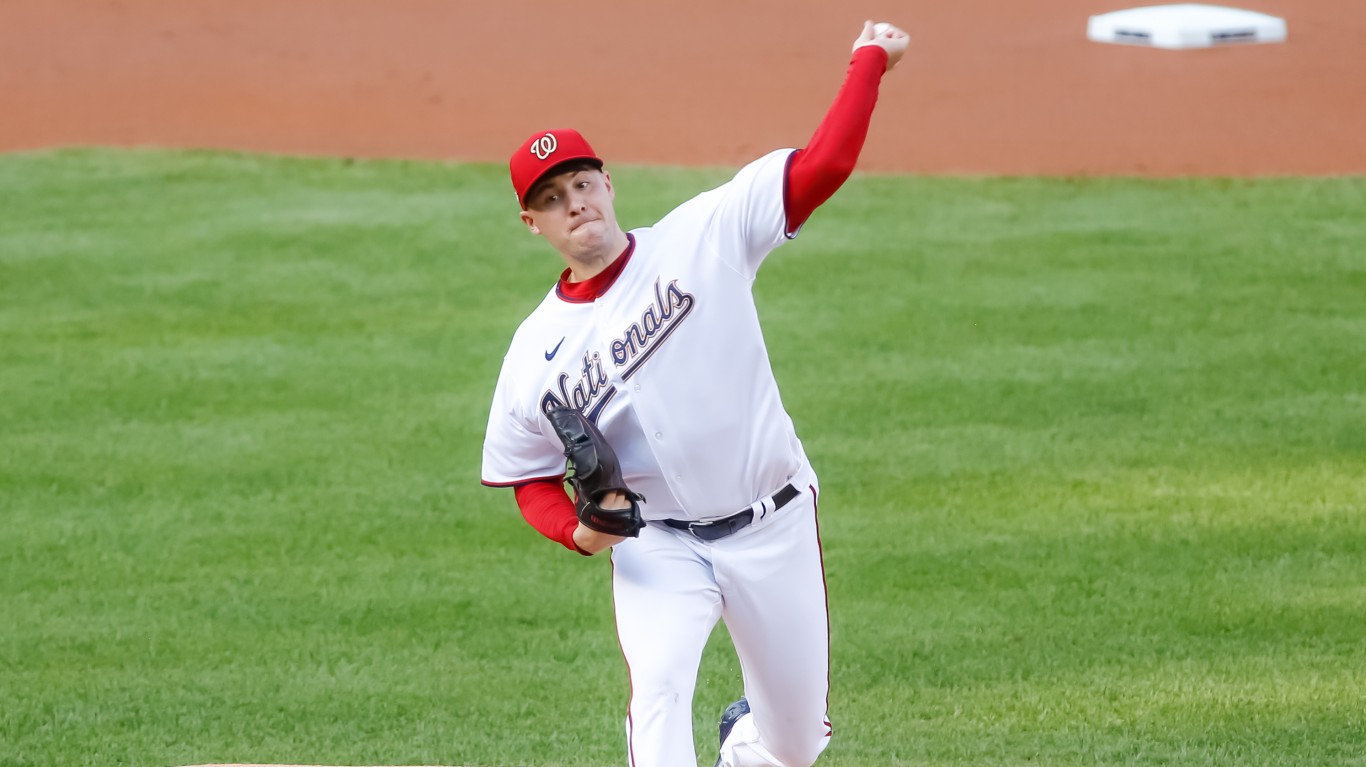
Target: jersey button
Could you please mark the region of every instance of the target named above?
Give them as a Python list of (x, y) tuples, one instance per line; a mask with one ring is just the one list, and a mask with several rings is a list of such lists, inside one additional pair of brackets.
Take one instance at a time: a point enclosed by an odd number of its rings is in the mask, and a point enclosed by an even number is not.
[(656, 432), (654, 436), (655, 436), (656, 439), (662, 439), (662, 432)]
[(638, 392), (641, 391), (641, 385), (638, 383), (634, 385), (634, 391)]

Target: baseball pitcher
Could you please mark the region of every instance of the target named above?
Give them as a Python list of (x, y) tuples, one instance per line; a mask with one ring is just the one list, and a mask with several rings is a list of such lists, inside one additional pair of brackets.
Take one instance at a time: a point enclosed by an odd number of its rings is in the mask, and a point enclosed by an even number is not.
[(791, 238), (852, 173), (865, 139), (882, 77), (903, 57), (910, 39), (897, 27), (866, 23), (855, 41), (845, 83), (806, 146), (773, 151), (746, 165), (728, 182), (681, 204), (653, 226), (624, 231), (614, 214), (616, 187), (602, 160), (578, 131), (561, 129), (535, 132), (511, 155), (510, 172), (525, 227), (551, 244), (566, 265), (558, 281), (513, 336), (493, 396), (483, 453), (482, 482), (512, 489), (525, 519), (543, 535), (584, 556), (610, 550), (616, 625), (631, 684), (624, 726), (630, 767), (697, 767), (692, 731), (692, 701), (702, 650), (718, 619), (725, 621), (742, 666), (744, 694), (721, 714), (719, 764), (729, 767), (808, 767), (828, 744), (829, 634), (826, 590), (817, 521), (819, 483), (778, 393), (752, 295), (752, 284), (769, 253)]

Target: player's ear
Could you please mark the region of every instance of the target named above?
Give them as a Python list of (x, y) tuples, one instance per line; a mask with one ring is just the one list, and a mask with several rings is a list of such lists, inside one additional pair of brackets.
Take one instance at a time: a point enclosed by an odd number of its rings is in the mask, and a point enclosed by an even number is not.
[(601, 171), (604, 178), (606, 187), (609, 194), (609, 198), (614, 200), (615, 190), (611, 180), (610, 172), (603, 170)]
[(520, 214), (520, 218), (532, 234), (540, 234), (539, 230), (534, 222), (534, 217), (529, 212), (524, 210)]

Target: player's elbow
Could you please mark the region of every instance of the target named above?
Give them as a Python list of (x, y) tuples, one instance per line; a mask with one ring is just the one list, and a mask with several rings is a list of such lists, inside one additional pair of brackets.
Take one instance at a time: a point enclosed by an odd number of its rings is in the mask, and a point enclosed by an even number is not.
[(855, 170), (856, 164), (856, 159), (840, 159), (823, 165), (815, 175), (812, 186), (830, 195), (847, 181)]

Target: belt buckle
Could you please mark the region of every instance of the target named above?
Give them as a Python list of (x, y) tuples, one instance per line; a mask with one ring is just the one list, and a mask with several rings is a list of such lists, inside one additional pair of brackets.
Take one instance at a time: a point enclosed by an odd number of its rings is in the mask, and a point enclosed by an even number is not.
[(718, 529), (724, 526), (727, 520), (716, 520), (709, 522), (695, 521), (688, 523), (687, 532), (699, 540), (710, 543), (730, 533), (715, 534)]

